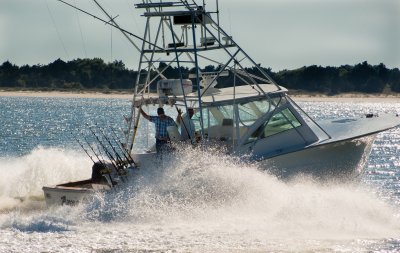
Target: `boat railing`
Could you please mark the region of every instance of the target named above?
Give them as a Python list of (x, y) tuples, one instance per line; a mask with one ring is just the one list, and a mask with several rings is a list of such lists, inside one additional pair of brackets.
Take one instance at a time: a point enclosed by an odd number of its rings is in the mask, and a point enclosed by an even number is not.
[(155, 2), (139, 3), (135, 4), (135, 7), (138, 8), (146, 9), (153, 8), (159, 8), (178, 7), (194, 8), (198, 7), (198, 5), (194, 3), (189, 3), (186, 1), (175, 1), (163, 2), (159, 1), (161, 2)]

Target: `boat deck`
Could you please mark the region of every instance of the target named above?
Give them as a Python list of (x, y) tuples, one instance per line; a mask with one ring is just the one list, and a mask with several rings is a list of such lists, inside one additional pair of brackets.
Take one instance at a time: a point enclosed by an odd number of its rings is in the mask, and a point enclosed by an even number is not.
[(77, 189), (87, 190), (85, 189), (94, 190), (106, 190), (110, 189), (110, 186), (108, 184), (100, 183), (94, 183), (92, 180), (88, 179), (90, 180), (86, 180), (74, 182), (70, 182), (63, 184), (56, 185), (56, 188), (63, 189), (74, 189), (79, 190)]

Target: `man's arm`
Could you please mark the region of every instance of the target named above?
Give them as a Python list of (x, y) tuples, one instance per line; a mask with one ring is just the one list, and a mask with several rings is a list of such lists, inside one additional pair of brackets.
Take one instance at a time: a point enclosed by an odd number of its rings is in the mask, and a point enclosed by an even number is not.
[(182, 116), (181, 117), (182, 113), (181, 109), (177, 109), (178, 113), (176, 120), (176, 122), (179, 126), (181, 124)]
[(150, 116), (144, 112), (142, 108), (140, 106), (140, 110), (139, 108), (141, 115), (142, 113), (143, 117), (147, 119), (148, 120), (150, 120)]

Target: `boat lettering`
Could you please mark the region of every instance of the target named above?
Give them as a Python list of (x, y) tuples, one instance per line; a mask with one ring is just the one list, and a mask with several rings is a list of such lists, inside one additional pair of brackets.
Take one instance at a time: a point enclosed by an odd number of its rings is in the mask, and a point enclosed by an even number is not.
[(64, 205), (64, 204), (67, 205), (72, 205), (70, 206), (74, 205), (77, 205), (78, 203), (78, 201), (74, 200), (70, 200), (65, 197), (67, 196), (62, 196), (61, 199), (61, 204)]

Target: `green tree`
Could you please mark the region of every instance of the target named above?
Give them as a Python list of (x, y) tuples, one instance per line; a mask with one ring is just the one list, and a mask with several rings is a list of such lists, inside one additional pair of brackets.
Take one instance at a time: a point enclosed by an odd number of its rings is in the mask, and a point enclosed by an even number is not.
[(5, 61), (0, 67), (0, 86), (5, 87), (16, 87), (18, 84), (17, 79), (18, 81), (19, 75), (19, 67), (15, 65), (8, 61)]

